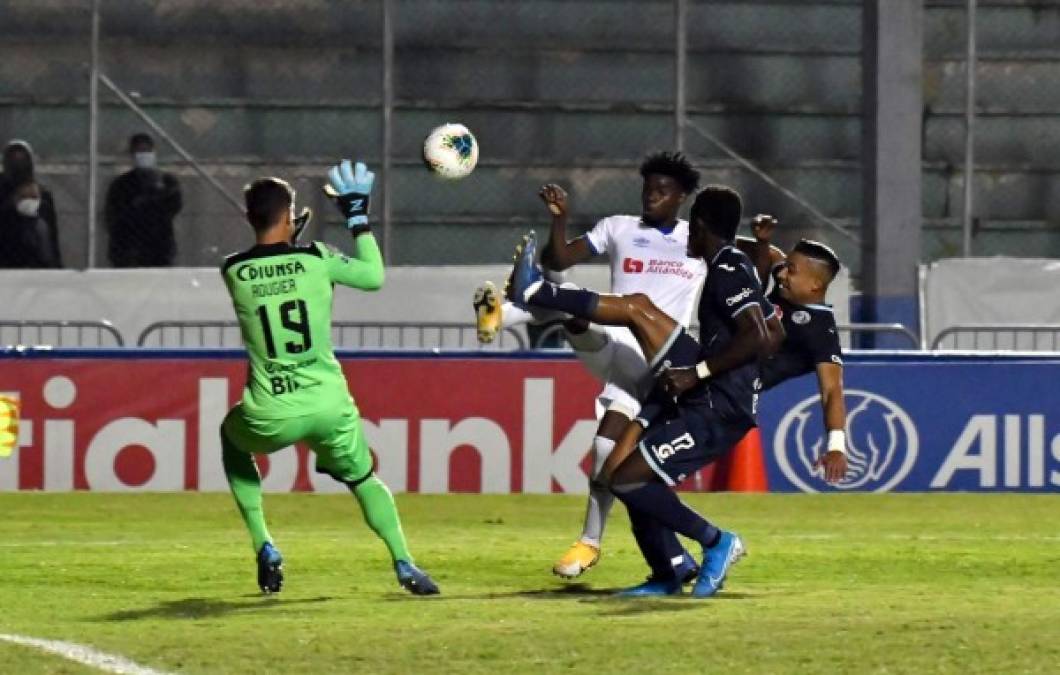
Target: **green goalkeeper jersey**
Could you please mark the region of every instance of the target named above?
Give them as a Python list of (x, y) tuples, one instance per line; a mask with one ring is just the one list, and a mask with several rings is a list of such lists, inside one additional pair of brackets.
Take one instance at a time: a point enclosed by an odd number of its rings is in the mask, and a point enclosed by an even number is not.
[(222, 267), (222, 273), (233, 303), (249, 358), (248, 372), (242, 402), (245, 412), (252, 417), (279, 419), (309, 415), (325, 407), (352, 405), (345, 378), (334, 355), (331, 337), (333, 285), (338, 284), (373, 291), (381, 287), (384, 276), (382, 259), (374, 237), (363, 233), (356, 239), (357, 255), (350, 257), (321, 242), (299, 245), (283, 243), (260, 245), (227, 257)]

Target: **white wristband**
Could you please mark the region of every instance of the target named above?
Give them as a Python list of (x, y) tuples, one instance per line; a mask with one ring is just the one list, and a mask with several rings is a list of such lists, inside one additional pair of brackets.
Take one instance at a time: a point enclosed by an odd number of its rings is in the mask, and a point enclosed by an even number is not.
[(827, 449), (829, 452), (834, 451), (840, 452), (845, 455), (847, 451), (846, 445), (845, 432), (842, 430), (829, 430), (827, 436)]
[(712, 375), (706, 361), (702, 361), (696, 364), (696, 373), (699, 379), (703, 380), (707, 379)]

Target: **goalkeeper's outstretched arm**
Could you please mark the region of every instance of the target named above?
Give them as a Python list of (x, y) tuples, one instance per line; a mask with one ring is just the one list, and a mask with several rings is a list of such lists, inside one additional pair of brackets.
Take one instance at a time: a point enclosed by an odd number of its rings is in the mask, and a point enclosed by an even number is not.
[(381, 253), (377, 243), (371, 232), (362, 232), (354, 237), (356, 251), (354, 255), (347, 256), (336, 250), (324, 245), (324, 253), (332, 281), (337, 284), (369, 291), (377, 290), (382, 287), (385, 277), (384, 266)]
[(378, 245), (370, 230), (368, 218), (370, 196), (375, 176), (363, 162), (352, 163), (348, 160), (344, 160), (329, 170), (325, 193), (332, 199), (343, 216), (354, 240), (356, 252), (351, 258), (329, 249), (326, 253), (332, 280), (336, 283), (364, 290), (378, 290), (384, 282), (384, 270), (382, 258)]

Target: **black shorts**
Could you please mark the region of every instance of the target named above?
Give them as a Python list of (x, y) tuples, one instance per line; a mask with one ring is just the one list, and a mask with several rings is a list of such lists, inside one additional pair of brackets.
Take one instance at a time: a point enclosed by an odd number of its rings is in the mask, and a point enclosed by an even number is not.
[(647, 427), (641, 438), (639, 445), (640, 452), (651, 469), (670, 486), (674, 486), (703, 467), (728, 453), (744, 436), (751, 427), (745, 421), (735, 422), (724, 420), (716, 410), (708, 406), (679, 406), (671, 409), (670, 414), (662, 416)]

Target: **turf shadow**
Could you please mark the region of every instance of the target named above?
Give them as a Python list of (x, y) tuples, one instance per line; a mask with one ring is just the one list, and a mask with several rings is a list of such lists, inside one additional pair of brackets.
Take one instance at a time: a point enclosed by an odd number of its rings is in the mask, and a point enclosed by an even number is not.
[(151, 618), (188, 619), (223, 616), (238, 612), (273, 611), (294, 605), (326, 602), (331, 601), (332, 597), (322, 597), (287, 600), (276, 597), (254, 596), (245, 596), (254, 598), (243, 601), (233, 601), (204, 598), (190, 598), (163, 602), (154, 607), (140, 609), (124, 610), (103, 615), (100, 619), (108, 621), (132, 621)]

